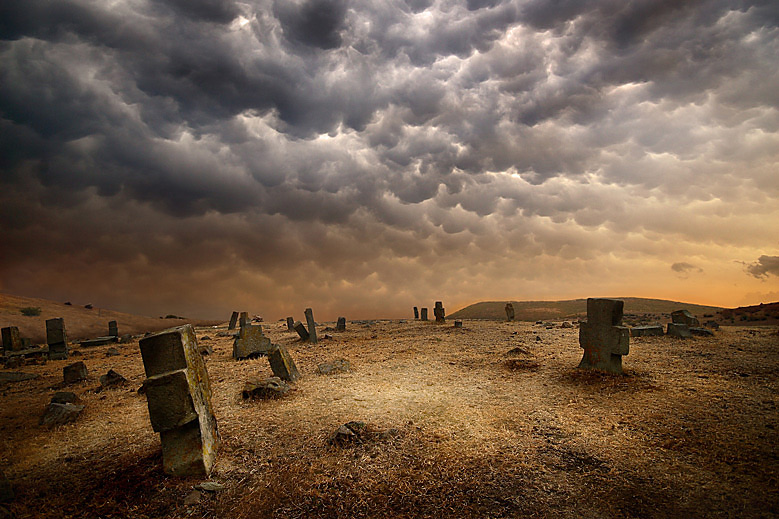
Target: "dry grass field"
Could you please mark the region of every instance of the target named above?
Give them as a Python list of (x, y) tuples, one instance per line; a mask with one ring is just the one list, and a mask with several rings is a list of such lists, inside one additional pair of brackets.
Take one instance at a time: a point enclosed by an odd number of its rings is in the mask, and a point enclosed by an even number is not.
[[(674, 339), (666, 337), (632, 338), (623, 377), (576, 370), (581, 355), (576, 328), (552, 328), (528, 323), (466, 320), (462, 329), (420, 321), (349, 323), (346, 333), (333, 332), (316, 346), (302, 343), (279, 322), (264, 325), (273, 341), (287, 345), (304, 377), (285, 399), (241, 401), (241, 388), (248, 378), (272, 375), (266, 358), (237, 362), (231, 359), (232, 338), (216, 338), (214, 328), (198, 328), (198, 340), (207, 334), (215, 351), (206, 359), (222, 443), (211, 479), (225, 486), (220, 492), (192, 493), (199, 479), (166, 477), (162, 472), (159, 437), (151, 429), (144, 396), (136, 391), (145, 379), (137, 341), (119, 346), (121, 356), (106, 357), (107, 346), (83, 350), (80, 357), (20, 368), (40, 378), (3, 385), (0, 415), (0, 465), (17, 493), (9, 508), (18, 517), (200, 517), (227, 518), (396, 517), (776, 517), (779, 513), (779, 337), (777, 328), (726, 327), (711, 338)], [(62, 366), (83, 359), (89, 370), (89, 381), (70, 387), (87, 407), (76, 422), (50, 430), (38, 426), (38, 419), (62, 377)], [(331, 446), (327, 438), (340, 425), (353, 420), (366, 422), (362, 444)], [(326, 376), (316, 374), (317, 363), (340, 358), (350, 361), (351, 373)], [(126, 387), (96, 392), (99, 377), (111, 368), (128, 378)]]

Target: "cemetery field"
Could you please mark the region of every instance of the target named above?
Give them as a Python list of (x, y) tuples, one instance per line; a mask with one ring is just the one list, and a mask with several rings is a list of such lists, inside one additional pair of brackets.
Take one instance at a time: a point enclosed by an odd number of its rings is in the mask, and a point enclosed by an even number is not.
[[(725, 327), (709, 338), (676, 339), (664, 336), (631, 338), (622, 376), (579, 371), (578, 329), (510, 322), (465, 320), (463, 327), (410, 320), (347, 324), (346, 332), (327, 331), (319, 326), (319, 345), (303, 343), (281, 323), (264, 323), (265, 335), (288, 348), (303, 377), (286, 397), (274, 400), (243, 400), (240, 393), (246, 380), (273, 375), (266, 358), (238, 362), (231, 358), (232, 338), (215, 336), (226, 328), (197, 328), (198, 342), (214, 347), (206, 362), (213, 394), (212, 401), (222, 441), (210, 480), (221, 485), (213, 491), (193, 491), (205, 478), (170, 478), (162, 473), (159, 435), (151, 428), (145, 397), (137, 392), (145, 378), (137, 342), (79, 349), (83, 355), (17, 369), (40, 376), (33, 380), (1, 384), (0, 463), (16, 494), (8, 508), (19, 517), (211, 517), (215, 518), (408, 517), (774, 517), (779, 515), (779, 332), (777, 327)], [(79, 359), (86, 363), (89, 379), (60, 389), (74, 391), (86, 407), (75, 423), (48, 429), (37, 421), (63, 377), (62, 367)], [(364, 422), (359, 442), (331, 445), (330, 435), (350, 420)], [(129, 380), (124, 386), (97, 392), (98, 379), (112, 368)], [(333, 375), (317, 375), (317, 364), (346, 358), (352, 371)], [(111, 346), (119, 348), (120, 356), (105, 355)]]

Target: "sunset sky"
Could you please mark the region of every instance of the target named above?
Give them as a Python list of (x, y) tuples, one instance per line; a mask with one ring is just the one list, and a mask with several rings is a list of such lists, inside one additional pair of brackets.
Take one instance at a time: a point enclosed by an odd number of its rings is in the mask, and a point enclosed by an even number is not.
[(140, 313), (226, 318), (233, 309), (277, 319), (313, 307), (317, 319), (411, 316), (411, 308), (442, 300), (449, 313), (479, 300), (530, 300), (614, 296), (650, 297), (731, 307), (779, 300), (779, 3), (775, 1), (485, 0), (263, 0), (243, 2), (224, 0), (4, 0), (0, 6), (0, 292), (53, 299)]

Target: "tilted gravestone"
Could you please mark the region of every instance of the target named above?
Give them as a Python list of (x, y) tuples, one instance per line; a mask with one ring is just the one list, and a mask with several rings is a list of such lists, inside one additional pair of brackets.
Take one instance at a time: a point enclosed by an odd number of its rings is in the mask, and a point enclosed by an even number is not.
[(688, 325), (683, 323), (668, 323), (667, 328), (667, 335), (672, 337), (689, 338), (693, 336)]
[(239, 335), (234, 339), (233, 350), (233, 359), (240, 360), (260, 356), (266, 354), (272, 346), (269, 338), (263, 335), (261, 326), (244, 325), (240, 329)]
[(425, 308), (421, 308), (420, 313), (420, 320), (424, 321), (428, 321), (428, 308), (424, 307)]
[(442, 301), (435, 302), (434, 312), (435, 318), (437, 323), (441, 323), (445, 322), (445, 310), (442, 305)]
[(337, 321), (336, 327), (336, 331), (342, 332), (346, 330), (346, 321), (345, 317), (339, 317)]
[(286, 320), (288, 331), (294, 331), (294, 321), (293, 317), (287, 317)]
[(151, 423), (154, 430), (160, 433), (162, 445), (163, 469), (166, 474), (178, 476), (206, 476), (211, 472), (219, 442), (217, 423), (213, 413), (209, 378), (203, 358), (198, 351), (196, 338), (191, 324), (154, 334), (140, 340), (139, 344), (147, 378), (144, 384)]
[(683, 309), (681, 310), (676, 310), (671, 313), (672, 322), (678, 324), (683, 324), (689, 327), (699, 327), (700, 325), (699, 320), (688, 311)]
[(413, 309), (414, 315), (414, 319), (417, 320), (419, 319), (419, 311), (418, 307), (414, 306)]
[(311, 308), (307, 308), (304, 312), (306, 318), (308, 331), (309, 335), (309, 342), (316, 344), (318, 342), (317, 338), (316, 325), (315, 321), (313, 317), (313, 312)]
[(293, 327), (300, 337), (301, 341), (308, 341), (309, 337), (309, 333), (305, 326), (300, 321), (296, 321)]
[(623, 313), (624, 302), (620, 300), (588, 298), (587, 303), (587, 322), (581, 323), (579, 334), (580, 345), (584, 350), (583, 358), (578, 368), (591, 369), (597, 369), (618, 374), (622, 374), (622, 356), (629, 354), (629, 345), (630, 329), (625, 326), (621, 326)]
[(60, 360), (68, 358), (68, 343), (63, 318), (55, 318), (46, 320), (46, 326), (47, 342), (49, 349), (49, 358), (53, 360)]
[(7, 353), (13, 351), (19, 351), (24, 349), (22, 340), (19, 334), (18, 327), (14, 326), (2, 328), (2, 342), (4, 350)]
[(228, 329), (228, 330), (232, 330), (236, 328), (238, 317), (239, 315), (237, 311), (233, 311), (229, 322)]
[(507, 320), (512, 322), (515, 318), (515, 313), (513, 305), (511, 302), (507, 302), (505, 306), (505, 311), (507, 316)]
[(286, 348), (282, 345), (278, 345), (274, 344), (268, 354), (268, 358), (273, 374), (283, 380), (290, 382), (295, 382), (301, 377), (292, 358)]
[(82, 381), (87, 379), (88, 370), (85, 364), (82, 360), (63, 367), (63, 378), (64, 384), (71, 384)]
[(108, 328), (109, 326), (108, 336), (112, 336), (117, 338), (119, 337), (117, 321), (113, 320), (108, 322)]

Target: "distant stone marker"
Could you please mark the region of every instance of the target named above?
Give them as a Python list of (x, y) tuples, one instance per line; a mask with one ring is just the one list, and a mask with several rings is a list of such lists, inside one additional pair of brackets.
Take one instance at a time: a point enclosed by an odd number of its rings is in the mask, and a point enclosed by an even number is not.
[(139, 341), (141, 353), (147, 378), (144, 384), (152, 428), (161, 435), (164, 473), (176, 476), (206, 476), (211, 472), (219, 442), (217, 423), (213, 413), (209, 378), (203, 358), (198, 351), (196, 337), (190, 324), (151, 335)]
[(113, 320), (108, 322), (108, 328), (109, 326), (108, 336), (112, 336), (117, 338), (119, 337), (117, 321)]
[(233, 311), (229, 322), (228, 329), (228, 330), (232, 330), (236, 328), (237, 321), (239, 315), (237, 311)]
[(305, 326), (300, 321), (296, 321), (293, 326), (294, 330), (298, 333), (299, 336), (302, 341), (308, 341), (309, 337), (309, 334)]
[(683, 324), (689, 327), (699, 327), (700, 325), (699, 320), (688, 311), (684, 309), (676, 310), (671, 313), (672, 322), (678, 324)]
[(652, 336), (660, 336), (664, 335), (664, 331), (662, 325), (649, 325), (645, 326), (637, 326), (631, 328), (631, 337)]
[(585, 369), (597, 369), (618, 374), (622, 374), (622, 355), (629, 354), (629, 345), (630, 329), (625, 326), (621, 326), (623, 313), (624, 302), (620, 300), (588, 298), (587, 303), (587, 322), (581, 324), (579, 332), (580, 347), (584, 348), (584, 356), (578, 367)]
[(294, 331), (294, 321), (293, 317), (287, 317), (286, 320), (288, 331)]
[(19, 333), (18, 327), (14, 326), (10, 326), (1, 329), (3, 349), (7, 353), (13, 351), (19, 351), (23, 349), (23, 342)]
[(68, 343), (63, 318), (55, 318), (46, 320), (46, 326), (47, 342), (49, 349), (49, 358), (53, 360), (60, 360), (68, 358)]
[(346, 331), (346, 321), (345, 317), (339, 317), (337, 321), (336, 327), (336, 331), (337, 331), (341, 332)]
[(507, 316), (507, 320), (512, 322), (515, 318), (515, 313), (513, 305), (511, 302), (507, 302), (505, 306), (505, 311)]
[(234, 340), (233, 349), (233, 359), (240, 360), (260, 356), (268, 353), (271, 347), (271, 342), (269, 338), (263, 335), (261, 326), (247, 325), (241, 327), (239, 334)]
[(318, 342), (317, 338), (316, 325), (315, 321), (313, 317), (313, 312), (311, 308), (307, 308), (304, 312), (306, 318), (308, 331), (309, 335), (309, 342), (315, 344)]
[(420, 309), (420, 320), (424, 321), (428, 321), (428, 308), (424, 307)]
[(274, 343), (268, 354), (268, 358), (273, 374), (283, 380), (290, 382), (295, 382), (300, 378), (300, 374), (291, 356), (287, 350), (283, 345), (275, 345)]
[(414, 319), (417, 320), (419, 319), (419, 311), (418, 307), (414, 306), (413, 309), (414, 315)]
[(435, 302), (434, 312), (435, 318), (437, 323), (441, 323), (445, 322), (445, 310), (442, 305), (442, 301)]

